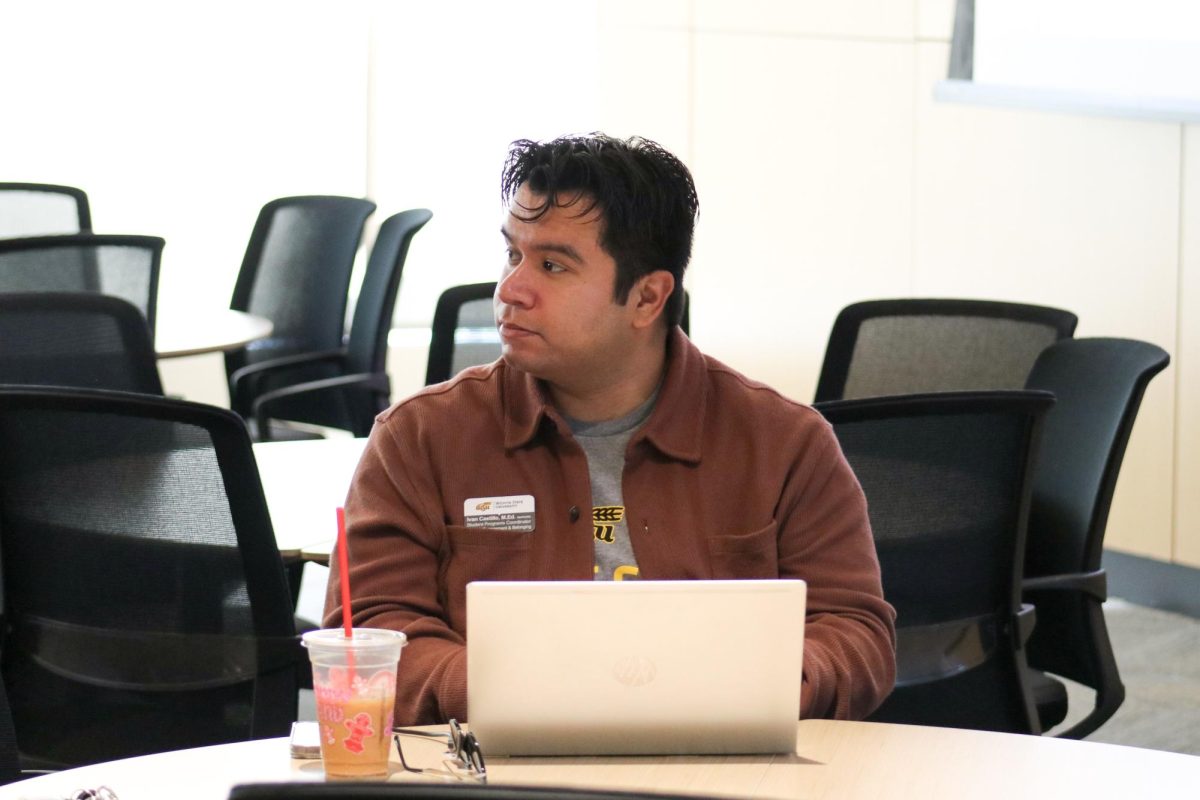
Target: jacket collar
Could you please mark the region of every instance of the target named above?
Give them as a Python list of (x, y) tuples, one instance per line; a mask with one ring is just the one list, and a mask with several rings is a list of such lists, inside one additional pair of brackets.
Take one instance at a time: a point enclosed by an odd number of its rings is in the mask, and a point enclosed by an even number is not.
[(527, 373), (514, 368), (502, 359), (500, 366), (502, 371), (501, 388), (501, 405), (504, 417), (504, 446), (506, 450), (516, 450), (526, 445), (534, 439), (550, 409), (544, 389), (540, 381)]
[[(669, 458), (697, 464), (701, 459), (701, 437), (707, 400), (706, 364), (703, 355), (677, 325), (668, 336), (666, 374), (654, 409), (649, 419), (635, 435), (633, 442), (644, 440)], [(550, 406), (544, 386), (531, 375), (502, 363), (502, 407), (504, 411), (504, 447), (509, 450), (517, 449), (530, 443), (537, 435), (546, 417), (561, 430), (567, 429), (558, 413)]]

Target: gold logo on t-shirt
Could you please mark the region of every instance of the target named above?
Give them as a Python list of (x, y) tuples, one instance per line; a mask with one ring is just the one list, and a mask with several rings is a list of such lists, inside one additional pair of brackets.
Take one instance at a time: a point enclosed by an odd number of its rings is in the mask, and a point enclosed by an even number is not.
[(610, 544), (615, 541), (615, 524), (620, 522), (623, 518), (625, 510), (623, 506), (597, 506), (593, 508), (594, 539)]

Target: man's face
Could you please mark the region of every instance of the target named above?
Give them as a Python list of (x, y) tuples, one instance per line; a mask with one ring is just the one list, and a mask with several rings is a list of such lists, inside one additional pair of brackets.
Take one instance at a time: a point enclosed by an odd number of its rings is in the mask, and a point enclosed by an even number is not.
[(597, 390), (620, 375), (632, 347), (633, 291), (626, 303), (617, 303), (613, 297), (617, 263), (601, 246), (602, 218), (596, 209), (581, 217), (579, 212), (589, 204), (584, 197), (565, 207), (552, 207), (536, 221), (523, 221), (521, 206), (539, 208), (543, 199), (522, 185), (515, 197), (501, 231), (506, 241), (507, 260), (493, 300), (505, 361), (557, 387), (576, 392)]

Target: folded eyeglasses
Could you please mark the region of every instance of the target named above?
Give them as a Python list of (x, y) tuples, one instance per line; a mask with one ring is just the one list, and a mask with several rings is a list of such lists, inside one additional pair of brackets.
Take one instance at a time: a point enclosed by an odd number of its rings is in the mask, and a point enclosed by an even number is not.
[(402, 736), (412, 736), (445, 741), (448, 746), (442, 761), (451, 776), (459, 780), (470, 780), (480, 783), (486, 783), (487, 775), (483, 753), (477, 738), (471, 732), (464, 732), (457, 720), (449, 719), (449, 732), (441, 733), (405, 728), (393, 728), (394, 740), (403, 769), (409, 772), (444, 776), (448, 773), (444, 770), (412, 767), (406, 763), (400, 740)]
[(118, 800), (117, 795), (110, 789), (106, 786), (102, 786), (92, 789), (80, 789), (67, 796), (64, 800)]

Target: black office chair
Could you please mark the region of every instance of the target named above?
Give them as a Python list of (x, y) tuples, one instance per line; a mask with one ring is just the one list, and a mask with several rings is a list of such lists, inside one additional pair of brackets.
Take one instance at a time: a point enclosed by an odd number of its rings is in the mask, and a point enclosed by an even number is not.
[(159, 237), (81, 233), (74, 235), (35, 237), (0, 241), (0, 293), (35, 292), (89, 292), (119, 297), (134, 305), (145, 316), (151, 335), (155, 329), (156, 306), (161, 256), (165, 241)]
[[(490, 363), (501, 356), (501, 346), (494, 316), (493, 303), (496, 281), (450, 287), (438, 299), (433, 318), (425, 384), (430, 385), (448, 380), (467, 367)], [(690, 330), (690, 297), (685, 290), (680, 326), (686, 335)]]
[(1028, 388), (1052, 391), (1058, 400), (1045, 422), (1041, 451), (1036, 465), (1025, 563), (1024, 600), (1037, 606), (1037, 624), (1026, 650), (1038, 710), (1044, 730), (1060, 724), (1067, 716), (1066, 688), (1048, 672), (1095, 689), (1093, 710), (1059, 736), (1076, 739), (1086, 737), (1109, 719), (1122, 704), (1125, 693), (1106, 628), (1102, 605), (1107, 595), (1106, 574), (1101, 565), (1104, 536), (1112, 498), (1128, 440), (1147, 384), (1170, 363), (1168, 353), (1153, 344), (1125, 339), (1098, 338), (1061, 341), (1041, 353), (1027, 381)]
[(838, 440), (865, 493), (882, 572), (884, 596), (897, 610), (897, 681), (895, 689), (870, 719), (878, 721), (1039, 734), (1038, 718), (1027, 686), (1023, 643), (1033, 622), (1032, 609), (1021, 607), (1021, 565), (1031, 485), (1031, 469), (1042, 418), (1054, 399), (1046, 392), (967, 392), (834, 401), (816, 406), (833, 426)]
[(91, 231), (91, 214), (87, 195), (83, 190), (73, 187), (49, 184), (0, 182), (0, 239), (51, 235), (72, 234)]
[(953, 391), (1020, 389), (1039, 353), (1054, 342), (1072, 336), (1078, 319), (1072, 312), (1047, 307), (991, 301), (948, 299), (898, 299), (855, 303), (840, 311), (830, 335), (815, 396), (817, 402), (863, 397)]
[(0, 384), (44, 385), (116, 390), (162, 395), (163, 390), (158, 371), (156, 357), (146, 320), (138, 309), (121, 298), (95, 294), (45, 292), (36, 293), (0, 294)]
[[(231, 308), (265, 317), (274, 323), (272, 335), (225, 355), (227, 378), (232, 382), (233, 375), (244, 366), (287, 356), (335, 350), (343, 347), (349, 283), (365, 220), (377, 207), (371, 200), (333, 196), (284, 197), (267, 203), (258, 214), (232, 295)], [(242, 390), (233, 409), (249, 420), (254, 398)]]
[[(427, 783), (414, 781), (401, 783), (370, 782), (296, 783), (243, 784), (233, 787), (227, 800), (685, 800), (683, 795), (645, 792), (538, 786)], [(704, 800), (704, 796), (688, 794), (686, 800)]]
[(5, 625), (0, 654), (21, 753), (27, 766), (64, 767), (195, 746), (285, 735), (297, 714), (297, 674), (307, 663), (294, 631), (291, 602), (249, 440), (242, 420), (225, 409), (146, 395), (69, 389), (0, 389), (0, 544)]
[(390, 383), (386, 370), (388, 340), (394, 307), (408, 250), (413, 237), (433, 216), (427, 209), (412, 209), (389, 217), (379, 229), (363, 278), (346, 347), (255, 363), (234, 372), (231, 383), (236, 409), (247, 409), (245, 398), (253, 398), (248, 405), (260, 440), (269, 440), (275, 427), (268, 422), (273, 419), (291, 420), (352, 431), (357, 436), (369, 435), (375, 416), (390, 404)]

